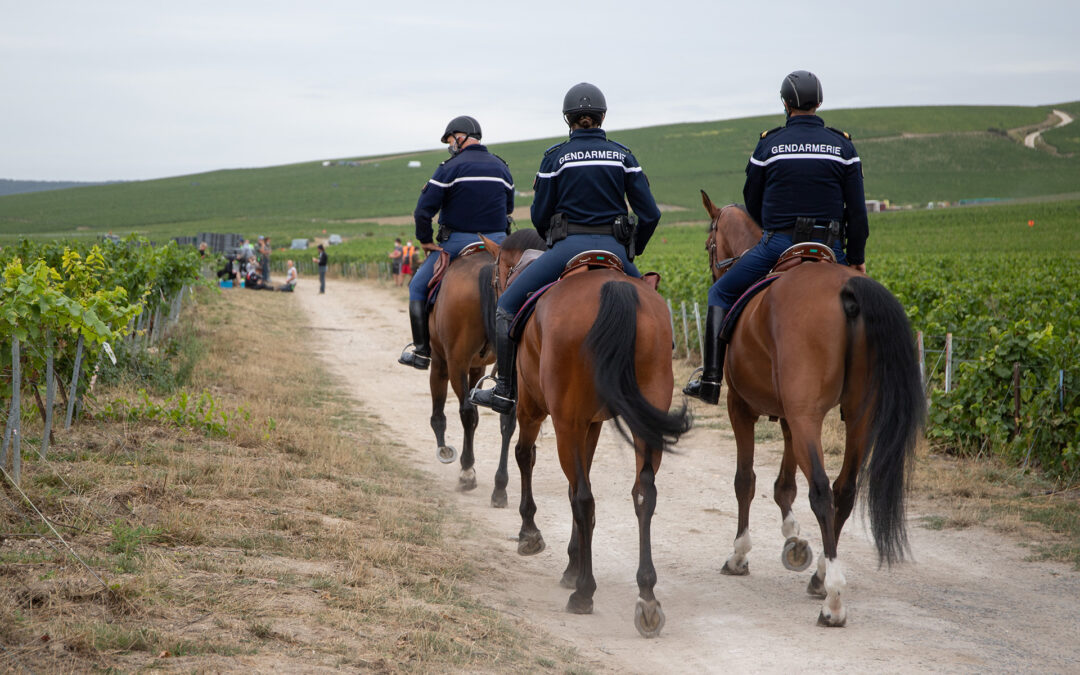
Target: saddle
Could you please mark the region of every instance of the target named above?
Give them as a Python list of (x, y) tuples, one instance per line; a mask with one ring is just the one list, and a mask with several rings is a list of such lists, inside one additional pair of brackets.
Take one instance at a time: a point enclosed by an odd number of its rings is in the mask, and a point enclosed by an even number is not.
[[(513, 319), (510, 329), (511, 340), (518, 341), (523, 333), (526, 324), (534, 312), (538, 299), (546, 292), (565, 278), (591, 270), (600, 269), (612, 269), (621, 273), (625, 273), (622, 261), (618, 256), (607, 251), (599, 250), (590, 250), (579, 254), (567, 262), (557, 280), (546, 285), (531, 294)], [(657, 290), (661, 277), (657, 272), (650, 272), (643, 275), (641, 279)], [(510, 279), (516, 278), (517, 272)]]
[[(441, 249), (435, 262), (432, 279), (428, 283), (428, 299), (429, 306), (434, 303), (443, 278), (452, 261), (450, 253)], [(469, 244), (463, 248), (453, 260), (459, 259), (486, 250), (486, 245), (481, 241), (477, 241)]]
[(750, 300), (766, 288), (783, 273), (792, 269), (803, 263), (812, 262), (837, 263), (836, 257), (831, 248), (822, 244), (811, 242), (804, 242), (791, 246), (783, 252), (768, 274), (756, 282), (740, 296), (729, 310), (722, 325), (720, 339), (725, 342), (729, 342), (733, 334), (737, 321), (743, 310)]

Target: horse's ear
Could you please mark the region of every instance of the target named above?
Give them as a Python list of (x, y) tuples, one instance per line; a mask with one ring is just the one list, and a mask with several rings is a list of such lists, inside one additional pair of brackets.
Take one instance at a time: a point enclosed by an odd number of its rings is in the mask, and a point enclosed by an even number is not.
[(704, 207), (709, 215), (710, 219), (715, 219), (719, 214), (721, 210), (713, 203), (705, 191), (700, 190)]
[(489, 239), (482, 234), (478, 235), (485, 246), (485, 250), (491, 255), (493, 259), (497, 259), (502, 248), (495, 242)]

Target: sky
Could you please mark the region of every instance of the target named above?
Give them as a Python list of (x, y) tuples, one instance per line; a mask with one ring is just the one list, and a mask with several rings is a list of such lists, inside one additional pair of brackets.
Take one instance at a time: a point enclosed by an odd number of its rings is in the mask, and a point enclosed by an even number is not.
[(616, 140), (618, 129), (781, 113), (778, 87), (788, 71), (812, 70), (823, 83), (825, 118), (829, 109), (907, 105), (1041, 105), (1080, 99), (1080, 1), (953, 0), (889, 2), (671, 0), (564, 2), (381, 0), (137, 0), (0, 0), (0, 178), (31, 180), (137, 180), (228, 169), (435, 149), (446, 123), (457, 115), (470, 114), (480, 121), (487, 143), (565, 136), (560, 104), (568, 87), (588, 81), (603, 89), (610, 109), (604, 125)]

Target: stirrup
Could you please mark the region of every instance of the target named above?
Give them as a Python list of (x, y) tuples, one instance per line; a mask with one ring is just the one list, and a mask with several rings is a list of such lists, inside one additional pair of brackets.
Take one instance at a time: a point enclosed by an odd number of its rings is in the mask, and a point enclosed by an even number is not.
[[(471, 389), (468, 398), (469, 402), (477, 406), (487, 407), (501, 414), (512, 412), (517, 402), (512, 398), (507, 398), (496, 393), (497, 385), (496, 377), (492, 375), (485, 375), (477, 382), (475, 387)], [(496, 380), (496, 387), (491, 389), (486, 390), (480, 389), (485, 380)]]
[(430, 364), (430, 357), (418, 354), (414, 351), (410, 351), (410, 348), (415, 348), (415, 343), (409, 343), (403, 350), (398, 360), (398, 363), (416, 368), (422, 370), (427, 370)]

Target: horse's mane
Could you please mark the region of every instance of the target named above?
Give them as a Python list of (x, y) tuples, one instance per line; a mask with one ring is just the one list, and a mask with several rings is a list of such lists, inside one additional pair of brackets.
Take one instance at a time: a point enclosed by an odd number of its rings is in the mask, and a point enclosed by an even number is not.
[(526, 228), (514, 231), (506, 237), (500, 246), (504, 249), (519, 251), (530, 249), (542, 250), (546, 249), (546, 243), (533, 228)]

